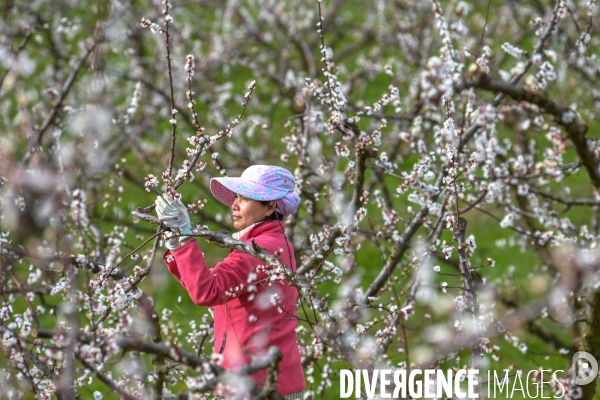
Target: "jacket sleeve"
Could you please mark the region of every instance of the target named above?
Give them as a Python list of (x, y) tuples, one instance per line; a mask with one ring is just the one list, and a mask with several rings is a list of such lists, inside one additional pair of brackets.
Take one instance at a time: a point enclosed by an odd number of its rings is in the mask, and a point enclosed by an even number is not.
[(179, 272), (177, 264), (173, 255), (171, 252), (171, 250), (167, 250), (164, 255), (163, 257), (163, 261), (167, 267), (170, 273), (185, 287), (185, 283), (182, 281), (181, 276)]
[(166, 252), (163, 260), (171, 273), (186, 289), (192, 300), (195, 304), (211, 307), (223, 304), (232, 297), (227, 292), (233, 292), (241, 285), (247, 286), (249, 274), (263, 261), (234, 249), (224, 260), (220, 262), (212, 269), (208, 269), (201, 250), (198, 246), (197, 241), (193, 240), (174, 250)]

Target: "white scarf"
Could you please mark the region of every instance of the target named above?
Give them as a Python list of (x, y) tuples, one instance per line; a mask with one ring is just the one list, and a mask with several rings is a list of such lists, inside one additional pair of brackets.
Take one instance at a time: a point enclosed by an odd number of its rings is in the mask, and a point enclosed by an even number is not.
[(241, 237), (255, 226), (260, 223), (265, 221), (258, 221), (243, 229), (237, 232), (235, 232), (231, 235), (234, 239), (239, 240), (240, 240)]

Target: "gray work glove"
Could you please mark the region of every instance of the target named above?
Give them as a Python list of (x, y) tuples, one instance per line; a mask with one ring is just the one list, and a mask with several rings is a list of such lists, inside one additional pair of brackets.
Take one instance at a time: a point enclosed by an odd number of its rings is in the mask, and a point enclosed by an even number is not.
[(173, 237), (166, 241), (167, 247), (171, 249), (171, 246), (178, 247), (178, 242), (186, 239), (190, 236), (194, 234), (191, 227), (191, 223), (189, 215), (185, 206), (179, 199), (175, 199), (165, 193), (157, 197), (155, 201), (157, 215), (161, 222), (172, 230), (174, 234), (181, 236), (177, 237)]

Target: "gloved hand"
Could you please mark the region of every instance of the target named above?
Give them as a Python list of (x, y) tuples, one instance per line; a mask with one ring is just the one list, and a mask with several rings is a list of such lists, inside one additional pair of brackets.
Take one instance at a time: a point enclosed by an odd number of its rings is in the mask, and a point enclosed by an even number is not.
[[(180, 235), (178, 239), (181, 241), (190, 237), (188, 235), (194, 235), (191, 227), (191, 223), (189, 215), (185, 206), (179, 199), (174, 199), (166, 194), (157, 197), (155, 201), (157, 215), (161, 222), (172, 230), (175, 234)], [(177, 238), (172, 238), (167, 242), (172, 242)]]
[(180, 237), (178, 236), (174, 236), (177, 234), (172, 231), (165, 231), (165, 245), (169, 250), (173, 250), (176, 249), (181, 246), (180, 241)]

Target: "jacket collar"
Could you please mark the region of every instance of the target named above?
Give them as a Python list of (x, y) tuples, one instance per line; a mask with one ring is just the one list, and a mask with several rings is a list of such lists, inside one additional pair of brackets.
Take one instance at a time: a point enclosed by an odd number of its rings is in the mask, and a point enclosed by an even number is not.
[(245, 232), (241, 236), (239, 240), (249, 239), (265, 232), (281, 232), (280, 222), (283, 224), (283, 221), (273, 220), (266, 221), (261, 221), (254, 224), (237, 233)]
[(240, 240), (241, 236), (242, 237), (254, 227), (258, 224), (259, 224), (263, 221), (258, 221), (260, 222), (256, 222), (241, 230), (233, 233), (231, 236), (235, 239)]

